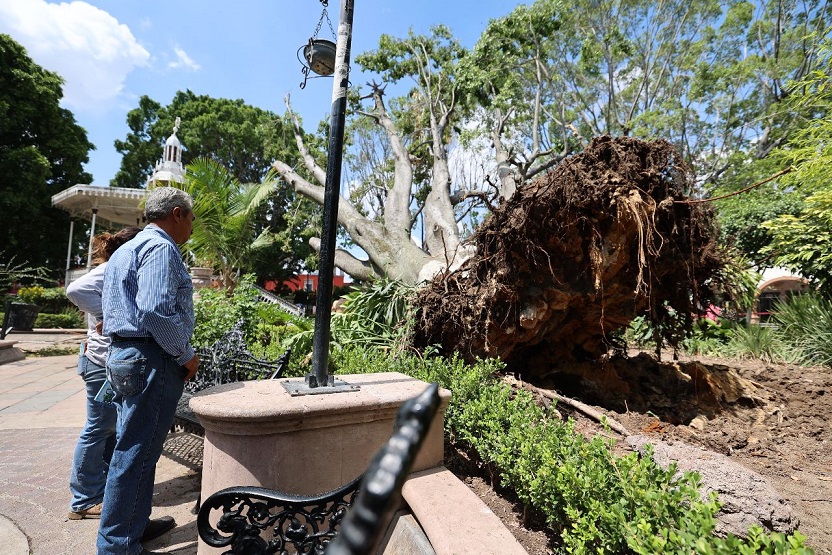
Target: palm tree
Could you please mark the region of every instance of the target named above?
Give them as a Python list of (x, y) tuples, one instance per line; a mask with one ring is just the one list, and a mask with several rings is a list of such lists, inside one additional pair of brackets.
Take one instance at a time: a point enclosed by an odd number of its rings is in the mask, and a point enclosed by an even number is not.
[(259, 249), (269, 246), (274, 242), (274, 236), (266, 226), (259, 225), (256, 217), (258, 209), (273, 193), (276, 182), (276, 174), (271, 170), (260, 184), (242, 184), (225, 167), (213, 160), (205, 158), (198, 158), (187, 166), (184, 188), (194, 199), (195, 220), (192, 235), (187, 247), (200, 262), (209, 265), (219, 272), (220, 287), (233, 289), (242, 272), (250, 267), (253, 254)]

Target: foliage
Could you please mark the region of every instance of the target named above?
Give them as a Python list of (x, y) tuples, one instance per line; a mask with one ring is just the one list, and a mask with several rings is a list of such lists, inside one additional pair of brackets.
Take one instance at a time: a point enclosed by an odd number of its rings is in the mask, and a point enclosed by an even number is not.
[(339, 373), (400, 372), (428, 382), (434, 381), (453, 392), (445, 417), (445, 427), (452, 440), (473, 448), (502, 484), (513, 489), (523, 503), (540, 511), (562, 540), (557, 552), (572, 553), (769, 553), (810, 554), (801, 535), (764, 534), (760, 529), (752, 529), (747, 539), (713, 537), (719, 504), (713, 496), (703, 501), (699, 494), (699, 476), (693, 473), (677, 474), (674, 466), (663, 470), (648, 456), (640, 457), (635, 453), (622, 457), (612, 454), (611, 441), (598, 437), (588, 441), (575, 431), (573, 421), (563, 422), (549, 411), (538, 406), (530, 394), (524, 391), (514, 391), (494, 378), (503, 367), (498, 360), (481, 361), (469, 367), (456, 358), (444, 359), (427, 354), (424, 358), (401, 352), (393, 355), (377, 350), (347, 348), (332, 354)]
[(285, 353), (287, 348), (292, 347), (292, 352), (289, 362), (289, 367), (284, 375), (288, 377), (305, 375), (307, 370), (304, 359), (308, 356), (309, 350), (299, 349), (292, 339), (304, 333), (310, 333), (313, 328), (314, 322), (309, 318), (295, 316), (284, 311), (279, 306), (266, 303), (260, 303), (257, 308), (256, 315), (257, 320), (254, 331), (255, 340), (250, 349), (253, 354), (267, 360), (276, 360)]
[(7, 259), (5, 251), (0, 251), (0, 292), (4, 291), (17, 282), (36, 282), (45, 280), (47, 276), (47, 269), (43, 267), (37, 267), (30, 264), (16, 261), (16, 256), (12, 255)]
[(212, 345), (235, 326), (238, 322), (242, 321), (244, 336), (248, 345), (254, 342), (257, 307), (259, 303), (257, 290), (253, 286), (254, 278), (250, 275), (243, 275), (236, 288), (231, 292), (221, 289), (204, 288), (199, 290), (194, 305), (196, 323), (192, 343), (196, 347), (206, 347)]
[[(787, 361), (799, 364), (832, 366), (832, 301), (814, 292), (792, 296), (777, 305), (773, 313), (773, 320), (767, 325), (749, 324), (720, 317), (715, 320), (704, 318), (697, 320), (691, 332), (685, 339), (682, 346), (686, 353), (757, 359), (767, 362)], [(625, 342), (640, 349), (655, 349), (654, 331), (643, 316), (632, 320), (624, 335)]]
[(27, 287), (21, 287), (18, 291), (17, 295), (23, 302), (38, 305), (43, 312), (56, 314), (68, 309), (74, 309), (74, 307), (67, 298), (65, 288), (61, 287), (55, 287), (45, 288), (38, 285)]
[[(116, 149), (123, 155), (121, 167), (110, 185), (124, 187), (141, 187), (152, 173), (166, 138), (171, 133), (176, 116), (181, 117), (182, 123), (177, 134), (183, 145), (182, 161), (186, 166), (200, 159), (206, 159), (225, 169), (235, 183), (242, 184), (270, 182), (269, 168), (272, 160), (277, 157), (297, 166), (298, 154), (290, 124), (271, 112), (247, 105), (241, 100), (217, 99), (187, 91), (178, 91), (172, 102), (165, 107), (146, 96), (140, 98), (138, 107), (127, 114), (127, 123), (130, 130), (125, 140), (115, 142)], [(319, 210), (314, 204), (297, 196), (292, 188), (282, 183), (275, 183), (267, 202), (261, 203), (251, 216), (254, 229), (253, 238), (264, 234), (273, 238), (272, 242), (246, 255), (249, 259), (245, 271), (253, 271), (261, 282), (270, 279), (282, 282), (296, 272), (304, 261), (310, 262), (312, 250), (306, 241), (313, 234)]]
[(64, 347), (53, 345), (42, 348), (27, 353), (27, 356), (44, 357), (73, 355), (78, 353), (78, 347)]
[[(832, 11), (827, 3), (712, 1), (629, 2), (570, 0), (540, 0), (519, 6), (506, 16), (491, 21), (459, 72), (463, 90), (473, 95), (485, 121), (496, 121), (511, 153), (509, 164), (519, 167), (535, 162), (537, 151), (553, 150), (550, 154), (570, 153), (594, 136), (606, 134), (625, 135), (648, 139), (662, 137), (672, 142), (704, 179), (714, 180), (750, 159), (763, 157), (804, 120), (778, 106), (795, 90), (787, 80), (798, 79), (814, 67), (821, 37), (829, 23)], [(486, 124), (479, 129), (485, 136), (498, 127)]]
[(714, 320), (707, 318), (701, 318), (695, 321), (691, 332), (682, 344), (684, 351), (690, 354), (710, 354), (717, 355), (721, 353), (732, 338), (735, 324), (729, 320), (721, 318)]
[(199, 265), (207, 265), (219, 270), (220, 286), (224, 288), (233, 288), (242, 272), (250, 271), (253, 253), (272, 244), (275, 239), (267, 227), (259, 230), (256, 219), (258, 208), (268, 200), (276, 184), (273, 173), (268, 173), (261, 184), (242, 184), (225, 168), (213, 160), (200, 158), (187, 166), (184, 189), (194, 197), (194, 216), (193, 233), (186, 247), (195, 255)]
[(767, 362), (782, 361), (784, 357), (785, 349), (776, 331), (770, 327), (753, 324), (736, 327), (732, 336), (725, 348), (725, 353), (729, 356), (758, 359)]
[(411, 300), (416, 288), (400, 281), (383, 278), (372, 282), (344, 296), (343, 312), (333, 314), (334, 341), (342, 345), (387, 346), (396, 344), (407, 334), (412, 321), (412, 312)]
[(755, 303), (757, 292), (757, 286), (762, 276), (751, 268), (752, 264), (743, 254), (737, 253), (735, 249), (731, 249), (733, 253), (728, 263), (721, 269), (720, 275), (721, 293), (721, 309), (733, 312), (744, 312)]
[(813, 293), (809, 293), (791, 297), (787, 302), (781, 302), (777, 305), (773, 316), (774, 322), (778, 325), (777, 332), (784, 344), (788, 346), (789, 357), (802, 364), (821, 365), (832, 367), (832, 301)]
[(759, 267), (772, 266), (771, 255), (764, 250), (772, 241), (771, 230), (764, 223), (784, 215), (798, 216), (804, 205), (802, 196), (785, 191), (779, 185), (767, 185), (745, 194), (727, 198), (717, 204), (722, 244), (732, 244), (738, 250), (746, 255), (751, 262)]
[[(750, 164), (739, 164), (715, 193), (731, 191), (788, 168), (793, 170), (779, 179), (740, 196), (720, 201), (719, 210), (721, 223), (726, 235), (758, 265), (788, 267), (816, 280), (828, 294), (830, 290), (828, 268), (829, 257), (822, 238), (827, 238), (830, 206), (828, 168), (832, 158), (832, 149), (828, 141), (832, 126), (832, 90), (829, 85), (832, 74), (832, 59), (829, 40), (826, 36), (820, 46), (814, 46), (816, 61), (806, 64), (806, 72), (795, 74), (795, 80), (786, 84), (778, 118), (784, 120), (782, 135), (765, 157)], [(824, 34), (820, 32), (808, 38), (814, 45)]]
[(654, 348), (655, 344), (654, 340), (655, 334), (648, 320), (645, 316), (637, 316), (631, 320), (627, 328), (624, 333), (624, 340), (628, 343), (640, 349)]
[(31, 286), (29, 287), (22, 287), (19, 289), (17, 294), (20, 298), (22, 302), (32, 304), (38, 304), (36, 301), (42, 297), (45, 289), (41, 286)]
[(788, 105), (792, 112), (804, 114), (806, 123), (791, 135), (789, 142), (772, 154), (795, 169), (781, 179), (781, 190), (803, 201), (795, 210), (770, 218), (761, 228), (772, 237), (770, 243), (760, 251), (771, 258), (771, 264), (788, 268), (813, 281), (826, 297), (832, 296), (832, 251), (830, 247), (832, 216), (832, 190), (828, 177), (828, 169), (832, 159), (832, 146), (828, 141), (832, 128), (832, 45), (828, 38), (819, 54), (816, 69), (791, 85), (795, 92), (789, 100)]
[(72, 113), (60, 106), (63, 80), (60, 76), (37, 65), (28, 55), (25, 49), (6, 34), (0, 34), (0, 212), (3, 220), (0, 229), (0, 246), (9, 260), (19, 260), (23, 266), (61, 268), (65, 259), (69, 217), (67, 213), (51, 205), (51, 196), (77, 183), (89, 183), (92, 177), (83, 170), (83, 164), (88, 162), (88, 152), (95, 147), (88, 141), (86, 131), (77, 124)]
[[(240, 280), (237, 287), (231, 292), (219, 289), (200, 289), (195, 300), (196, 325), (192, 342), (195, 347), (208, 347), (220, 339), (239, 322), (242, 322), (242, 328), (247, 347), (252, 354), (270, 360), (275, 360), (282, 355), (290, 343), (289, 338), (302, 332), (312, 330), (312, 323), (309, 319), (292, 316), (276, 306), (260, 301), (258, 297), (259, 293), (254, 286), (254, 275), (246, 274)], [(301, 361), (307, 352), (294, 350), (290, 363), (290, 369), (295, 369), (301, 366)], [(301, 375), (297, 371), (286, 375)]]
[[(772, 243), (763, 249), (764, 253), (772, 254), (774, 264), (794, 271), (807, 278), (828, 298), (832, 298), (832, 186), (806, 198), (804, 207), (799, 216), (783, 215), (762, 225), (772, 236)], [(832, 160), (832, 150), (829, 159)], [(829, 129), (832, 133), (832, 124)]]
[[(345, 302), (342, 306), (343, 311), (332, 314), (330, 332), (330, 350), (333, 351), (348, 347), (378, 348), (384, 350), (391, 348), (398, 350), (412, 323), (411, 312), (411, 300), (415, 288), (397, 280), (379, 279), (362, 286), (344, 296)], [(314, 331), (311, 326), (287, 338), (285, 345), (297, 353), (308, 353), (312, 352)]]
[(86, 327), (82, 313), (77, 310), (72, 309), (68, 309), (60, 313), (39, 313), (35, 322), (35, 327), (39, 328), (54, 329), (58, 328), (63, 329), (77, 329)]
[[(247, 105), (241, 100), (217, 99), (187, 90), (177, 92), (169, 106), (163, 106), (146, 96), (140, 98), (138, 107), (128, 112), (127, 123), (130, 131), (125, 139), (115, 141), (116, 150), (123, 155), (121, 166), (110, 186), (141, 188), (152, 173), (160, 156), (160, 148), (173, 129), (176, 116), (181, 118), (182, 123), (177, 134), (184, 147), (182, 159), (186, 165), (199, 158), (209, 158), (228, 169), (235, 179), (244, 183), (262, 181), (273, 157), (273, 133), (285, 123), (272, 112)], [(297, 157), (292, 143), (285, 143), (288, 150), (281, 152), (281, 156)]]

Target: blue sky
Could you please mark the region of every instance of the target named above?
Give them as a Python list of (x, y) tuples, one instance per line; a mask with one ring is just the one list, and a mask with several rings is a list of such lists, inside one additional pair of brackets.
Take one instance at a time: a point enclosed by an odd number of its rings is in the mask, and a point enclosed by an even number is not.
[[(95, 0), (58, 3), (41, 0), (3, 0), (0, 4), (0, 33), (7, 33), (26, 48), (33, 61), (65, 78), (63, 106), (71, 110), (96, 147), (85, 169), (93, 175), (93, 184), (106, 185), (118, 169), (121, 160), (112, 143), (127, 136), (126, 113), (138, 105), (139, 96), (146, 95), (166, 106), (178, 90), (190, 89), (195, 93), (220, 98), (243, 99), (246, 103), (281, 114), (285, 111), (284, 97), (290, 93), (294, 109), (302, 116), (308, 128), (313, 129), (321, 119), (329, 118), (332, 89), (332, 79), (314, 79), (301, 91), (302, 76), (296, 52), (312, 35), (323, 8), (319, 0), (239, 0), (231, 3), (208, 0)], [(411, 27), (417, 33), (427, 33), (431, 25), (445, 23), (463, 44), (472, 47), (490, 19), (505, 15), (521, 2), (513, 0), (420, 0), (409, 2), (382, 0), (355, 0), (352, 56), (376, 47), (382, 33), (404, 38)], [(329, 17), (337, 31), (339, 0), (330, 0)], [(362, 85), (372, 77), (360, 74), (354, 63), (351, 81)], [(319, 37), (332, 38), (325, 22)]]

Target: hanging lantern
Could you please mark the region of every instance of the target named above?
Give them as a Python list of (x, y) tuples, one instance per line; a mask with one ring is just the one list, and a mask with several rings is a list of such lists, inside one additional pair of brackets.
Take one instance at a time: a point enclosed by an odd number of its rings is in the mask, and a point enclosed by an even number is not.
[(305, 88), (309, 75), (310, 70), (318, 76), (325, 77), (333, 75), (335, 67), (336, 51), (336, 44), (332, 40), (316, 38), (325, 19), (334, 38), (335, 35), (326, 10), (327, 4), (326, 0), (321, 0), (323, 7), (322, 13), (314, 33), (307, 43), (298, 49), (298, 59), (301, 63), (304, 80), (300, 85), (301, 89)]

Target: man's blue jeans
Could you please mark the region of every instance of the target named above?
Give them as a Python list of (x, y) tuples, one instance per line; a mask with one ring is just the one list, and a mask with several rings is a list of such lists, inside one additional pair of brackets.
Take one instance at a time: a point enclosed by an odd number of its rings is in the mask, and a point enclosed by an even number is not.
[(114, 404), (98, 402), (94, 398), (106, 380), (106, 368), (96, 365), (82, 353), (79, 357), (79, 373), (86, 383), (86, 422), (78, 440), (74, 454), (70, 478), (70, 490), (72, 494), (70, 508), (74, 513), (89, 508), (103, 501), (108, 467), (115, 443), (117, 414)]
[(178, 400), (182, 393), (186, 371), (155, 343), (120, 342), (111, 344), (107, 364), (107, 374), (116, 394), (114, 399), (118, 412), (118, 436), (108, 475), (97, 543), (98, 554), (134, 555), (142, 551), (140, 540), (150, 516), (156, 465), (161, 455), (164, 441), (172, 425)]

